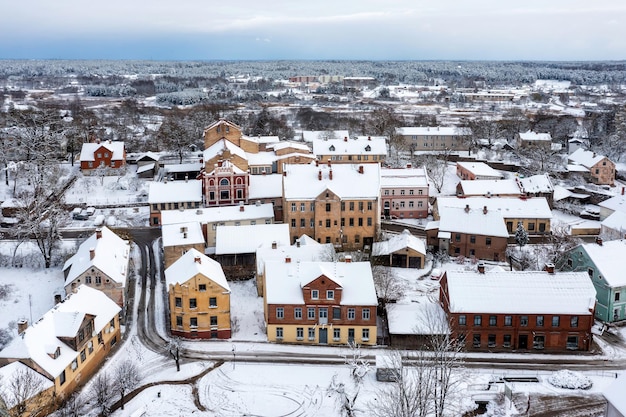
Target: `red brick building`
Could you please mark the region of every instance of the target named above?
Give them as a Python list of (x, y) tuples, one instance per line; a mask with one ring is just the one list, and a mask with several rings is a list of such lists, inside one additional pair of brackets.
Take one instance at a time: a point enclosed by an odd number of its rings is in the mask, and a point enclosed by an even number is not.
[(80, 156), (80, 163), (81, 171), (88, 172), (91, 170), (99, 168), (106, 168), (117, 169), (123, 167), (126, 162), (126, 153), (123, 141), (113, 141), (98, 142), (94, 143), (87, 143), (83, 144)]
[[(440, 300), (450, 322), (452, 335), (464, 341), (467, 351), (533, 351), (562, 352), (574, 350), (589, 351), (592, 341), (591, 328), (593, 324), (596, 292), (586, 272), (557, 273), (542, 271), (484, 271), (484, 266), (479, 266), (479, 271), (446, 271), (440, 282)], [(547, 269), (553, 272), (553, 266)]]

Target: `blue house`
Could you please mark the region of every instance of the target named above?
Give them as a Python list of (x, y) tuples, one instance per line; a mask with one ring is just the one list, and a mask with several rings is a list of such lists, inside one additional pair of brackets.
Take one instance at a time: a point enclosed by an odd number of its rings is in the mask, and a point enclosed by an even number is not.
[(582, 244), (566, 252), (556, 265), (561, 271), (587, 271), (597, 293), (596, 318), (605, 322), (614, 322), (626, 319), (626, 272), (621, 261), (626, 255), (626, 240), (617, 240), (604, 242), (599, 237), (595, 243)]

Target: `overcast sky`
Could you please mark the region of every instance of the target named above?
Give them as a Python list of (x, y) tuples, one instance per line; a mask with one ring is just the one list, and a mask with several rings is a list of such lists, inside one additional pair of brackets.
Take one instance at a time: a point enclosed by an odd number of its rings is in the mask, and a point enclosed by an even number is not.
[(626, 60), (626, 1), (622, 0), (424, 0), (69, 0), (3, 0), (0, 10), (0, 58), (207, 60), (310, 59), (417, 60), (461, 59), (467, 60)]

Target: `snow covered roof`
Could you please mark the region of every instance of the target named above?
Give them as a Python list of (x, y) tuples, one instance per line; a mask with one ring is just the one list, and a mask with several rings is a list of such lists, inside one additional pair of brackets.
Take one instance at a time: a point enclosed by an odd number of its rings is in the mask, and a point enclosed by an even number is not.
[(381, 188), (408, 187), (413, 187), (428, 186), (428, 177), (424, 169), (420, 168), (407, 168), (395, 169), (381, 168)]
[(402, 127), (396, 128), (396, 132), (400, 135), (409, 136), (409, 135), (414, 136), (429, 136), (433, 135), (444, 136), (467, 135), (469, 128), (449, 127), (444, 127), (438, 126), (436, 127)]
[(270, 165), (278, 159), (275, 153), (271, 151), (263, 151), (256, 153), (246, 153), (247, 158), (249, 165), (253, 166), (264, 165)]
[(203, 160), (208, 161), (214, 158), (214, 157), (222, 155), (225, 150), (228, 150), (232, 155), (236, 155), (240, 157), (245, 160), (247, 159), (247, 155), (245, 151), (241, 148), (233, 143), (225, 139), (221, 139), (216, 142), (207, 148), (203, 152)]
[(246, 220), (265, 219), (273, 219), (274, 215), (273, 206), (270, 202), (263, 204), (258, 204), (226, 206), (208, 207), (195, 209), (175, 210), (165, 210), (161, 212), (161, 221), (163, 225), (181, 225), (188, 222), (195, 222), (204, 224), (209, 223)]
[(466, 162), (458, 161), (457, 165), (479, 177), (502, 178), (503, 175), (485, 163), (481, 162)]
[(384, 241), (374, 242), (372, 250), (372, 256), (379, 256), (388, 255), (404, 249), (408, 248), (425, 255), (426, 251), (424, 240), (412, 235), (409, 230), (405, 229), (402, 233), (393, 236), (389, 239)]
[(591, 315), (595, 304), (596, 291), (586, 272), (558, 272), (553, 274), (543, 271), (487, 271), (483, 274), (472, 271), (446, 271), (450, 305), (449, 309), (453, 313), (533, 314), (558, 314)]
[(352, 139), (348, 138), (332, 139), (322, 139), (318, 138), (313, 140), (313, 153), (316, 155), (366, 155), (370, 154), (377, 155), (387, 155), (386, 137), (368, 137), (362, 136)]
[(165, 165), (163, 168), (168, 173), (199, 171), (205, 166), (201, 162), (196, 162), (194, 163), (172, 164)]
[(220, 263), (208, 257), (195, 249), (190, 249), (169, 267), (165, 271), (166, 284), (169, 289), (169, 285), (183, 284), (196, 275), (201, 274), (217, 284), (225, 290), (230, 291), (229, 285), (227, 281)]
[(185, 245), (203, 244), (205, 242), (200, 222), (196, 221), (190, 221), (188, 222), (184, 222), (172, 224), (164, 224), (162, 227), (162, 241), (163, 247), (167, 247)]
[(138, 174), (152, 170), (155, 168), (156, 162), (151, 162), (144, 165), (138, 167), (136, 173)]
[(284, 261), (268, 261), (265, 266), (266, 292), (266, 303), (271, 304), (304, 304), (302, 287), (319, 277), (324, 275), (339, 285), (342, 289), (341, 305), (364, 305), (377, 306), (377, 299), (370, 262), (292, 262), (288, 263)]
[[(69, 284), (80, 275), (92, 267), (96, 268), (101, 271), (114, 281), (125, 286), (127, 279), (127, 271), (129, 260), (129, 242), (121, 238), (104, 225), (92, 235), (81, 244), (75, 254), (64, 263), (63, 271), (69, 269), (66, 276), (65, 285)], [(93, 249), (93, 260), (91, 254)]]
[(136, 161), (143, 161), (141, 160), (150, 161), (159, 161), (161, 157), (162, 156), (158, 153), (148, 151), (137, 156)]
[[(101, 331), (122, 309), (104, 293), (82, 284), (62, 302), (44, 314), (42, 318), (27, 328), (20, 337), (14, 338), (0, 353), (0, 358), (12, 358), (31, 359), (54, 379), (77, 357), (78, 352), (59, 340), (56, 333), (55, 321), (57, 315), (71, 313), (89, 314), (94, 316), (95, 331)], [(60, 355), (55, 359), (48, 355), (49, 350), (53, 352), (59, 347)]]
[(603, 221), (601, 223), (602, 226), (608, 228), (624, 232), (624, 236), (626, 236), (626, 212), (615, 211), (610, 215)]
[(340, 138), (349, 137), (349, 130), (340, 130), (318, 131), (305, 131), (307, 130), (299, 132), (303, 141), (308, 142), (313, 142), (313, 140), (321, 138), (328, 137)]
[(439, 213), (440, 217), (439, 224), (439, 233), (445, 232), (460, 233), (498, 237), (508, 237), (509, 235), (502, 213), (496, 210), (492, 210), (488, 208), (486, 214), (483, 207), (480, 208), (475, 206), (468, 211), (463, 208), (457, 207), (448, 207), (444, 206), (439, 208)]
[(420, 301), (415, 303), (405, 304), (390, 303), (386, 304), (387, 317), (389, 329), (389, 333), (393, 335), (418, 335), (449, 334), (450, 332), (447, 317), (442, 307), (437, 303), (430, 301), (425, 297), (421, 297)]
[(562, 186), (556, 185), (554, 188), (554, 195), (553, 197), (555, 201), (559, 201), (568, 198), (583, 199), (590, 198), (588, 194), (577, 193), (573, 192)]
[(215, 251), (216, 255), (234, 254), (255, 253), (259, 247), (265, 244), (270, 244), (275, 241), (277, 244), (286, 245), (290, 244), (289, 225), (285, 224), (258, 224), (256, 225), (226, 226), (217, 227), (216, 232), (216, 242)]
[(598, 270), (599, 275), (612, 287), (622, 287), (626, 286), (626, 277), (623, 266), (619, 260), (626, 255), (626, 241), (622, 240), (603, 241), (601, 245), (594, 243), (580, 244), (585, 251)]
[[(18, 360), (0, 368), (0, 379), (7, 387), (18, 372), (22, 373), (27, 372), (32, 373), (34, 380), (32, 387), (37, 387), (40, 389), (36, 392), (26, 387), (18, 394), (18, 396), (26, 394), (29, 398), (20, 398), (20, 400), (27, 400), (48, 389), (54, 386), (54, 382), (20, 362)], [(7, 395), (3, 397), (9, 410), (18, 404), (14, 395)]]
[(187, 181), (150, 182), (149, 187), (149, 195), (148, 200), (149, 204), (176, 202), (202, 202), (202, 180), (191, 180), (191, 179)]
[(244, 139), (258, 143), (269, 144), (278, 143), (280, 140), (279, 136), (272, 135), (270, 136), (243, 136)]
[(257, 271), (263, 273), (265, 262), (278, 260), (283, 261), (288, 257), (294, 262), (299, 261), (321, 261), (331, 259), (335, 253), (334, 245), (330, 243), (326, 244), (322, 244), (309, 237), (306, 235), (302, 235), (297, 242), (291, 245), (276, 245), (275, 247), (271, 244), (264, 244), (256, 250)]
[[(283, 182), (284, 198), (288, 200), (313, 200), (324, 191), (330, 190), (343, 199), (377, 199), (380, 191), (380, 168), (379, 164), (370, 163), (366, 164), (335, 164), (331, 166), (320, 163), (318, 167), (314, 164), (301, 165), (291, 163), (285, 166), (286, 175), (283, 176)], [(333, 179), (329, 179), (331, 170)], [(318, 178), (321, 172), (321, 180)]]
[(460, 181), (461, 186), (463, 191), (463, 195), (470, 196), (484, 196), (491, 195), (489, 196), (508, 195), (521, 195), (520, 187), (515, 179), (499, 179), (497, 180), (482, 180), (478, 181), (472, 180), (464, 180)]
[(543, 197), (536, 197), (524, 199), (512, 197), (500, 197), (496, 198), (478, 197), (461, 198), (453, 197), (438, 197), (436, 203), (439, 211), (444, 207), (448, 207), (465, 208), (467, 204), (472, 209), (482, 210), (486, 206), (489, 212), (496, 211), (500, 212), (503, 218), (529, 218), (548, 219), (552, 218), (552, 214), (546, 199)]
[(273, 198), (282, 197), (282, 174), (268, 174), (264, 175), (249, 175), (249, 193), (248, 197), (250, 201), (267, 199), (268, 198)]
[(606, 157), (595, 152), (589, 151), (580, 148), (568, 156), (568, 160), (575, 164), (577, 164), (589, 169), (602, 160)]
[(617, 411), (623, 415), (626, 415), (626, 397), (624, 394), (624, 388), (626, 385), (626, 372), (622, 372), (612, 384), (608, 388), (604, 390), (603, 394), (606, 399)]
[(304, 151), (310, 152), (311, 150), (308, 145), (299, 142), (291, 141), (280, 141), (280, 142), (267, 145), (267, 148), (276, 151), (289, 148), (298, 149)]
[(519, 133), (519, 136), (521, 140), (526, 141), (546, 141), (550, 142), (552, 139), (550, 133), (540, 133), (529, 130), (528, 131)]
[(548, 174), (539, 174), (528, 177), (520, 178), (519, 182), (522, 189), (525, 193), (549, 193), (554, 191), (554, 187), (550, 179)]
[(83, 143), (81, 150), (80, 157), (80, 161), (94, 161), (96, 152), (99, 148), (103, 147), (110, 151), (112, 155), (111, 158), (113, 160), (124, 160), (124, 142), (120, 141), (104, 141), (100, 143)]
[(613, 211), (617, 211), (626, 213), (626, 195), (620, 194), (598, 203), (599, 206)]

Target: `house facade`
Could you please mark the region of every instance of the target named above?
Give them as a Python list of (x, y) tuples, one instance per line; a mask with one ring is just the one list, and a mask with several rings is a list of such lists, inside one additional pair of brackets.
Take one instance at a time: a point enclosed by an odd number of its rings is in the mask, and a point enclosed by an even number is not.
[(484, 271), (484, 266), (479, 266), (479, 272), (469, 271), (446, 271), (440, 282), (440, 301), (449, 319), (452, 336), (464, 342), (467, 351), (565, 352), (575, 350), (588, 351), (593, 343), (591, 330), (594, 320), (595, 290), (585, 272), (555, 273), (552, 265), (547, 271)]
[(128, 277), (128, 269), (130, 257), (130, 242), (121, 238), (104, 225), (80, 245), (77, 252), (65, 262), (63, 269), (65, 277), (65, 294), (71, 294), (75, 289), (83, 284), (101, 291), (122, 308), (125, 304), (126, 288)]
[(423, 240), (412, 235), (407, 228), (402, 233), (392, 236), (387, 240), (374, 242), (372, 254), (374, 264), (389, 266), (407, 268), (422, 268), (425, 266), (426, 252), (426, 248)]
[(371, 250), (379, 226), (380, 212), (379, 194), (380, 190), (380, 166), (376, 164), (338, 164), (334, 165), (317, 163), (309, 165), (288, 165), (283, 175), (283, 212), (284, 222), (288, 225), (292, 242), (304, 233), (321, 243), (331, 243), (339, 250)]
[(361, 163), (382, 163), (386, 160), (387, 152), (386, 138), (382, 137), (362, 136), (353, 138), (345, 137), (338, 139), (319, 138), (313, 140), (313, 151), (320, 163), (327, 163), (330, 161), (335, 164), (346, 163), (350, 164)]
[(118, 169), (126, 165), (126, 154), (124, 142), (118, 141), (104, 141), (106, 142), (84, 143), (81, 150), (80, 159), (80, 169), (85, 173), (89, 173), (95, 169), (101, 168)]
[(44, 376), (53, 384), (53, 395), (57, 398), (65, 398), (94, 374), (100, 367), (111, 350), (121, 339), (119, 316), (120, 307), (100, 291), (82, 284), (35, 323), (27, 327), (0, 352), (0, 366), (4, 366), (18, 361)]
[(585, 272), (596, 289), (597, 296), (597, 303), (595, 312), (596, 318), (608, 323), (626, 320), (626, 277), (619, 261), (626, 253), (626, 241), (622, 240), (604, 241), (598, 238), (595, 243), (585, 243), (567, 251), (557, 263), (557, 267), (563, 271), (578, 271)]
[(582, 149), (578, 149), (567, 158), (570, 164), (578, 165), (584, 167), (591, 182), (600, 185), (615, 185), (616, 170), (614, 162), (613, 162), (605, 156), (597, 154), (596, 152), (589, 151)]
[(161, 212), (165, 210), (196, 209), (200, 208), (203, 204), (202, 185), (202, 181), (198, 180), (190, 180), (186, 181), (176, 181), (150, 182), (148, 201), (150, 208), (150, 224), (153, 226), (161, 226)]
[(333, 345), (343, 345), (352, 342), (362, 345), (375, 345), (377, 340), (376, 314), (377, 298), (369, 262), (333, 262), (291, 262), (290, 258), (280, 261), (270, 261), (266, 263), (266, 285), (264, 301), (264, 307), (268, 341), (278, 343)]
[(230, 288), (220, 264), (195, 249), (191, 249), (165, 270), (166, 284), (168, 288), (169, 311), (172, 334), (178, 336), (186, 338), (219, 339), (227, 339), (231, 337), (230, 302)]
[(436, 151), (440, 152), (449, 151), (457, 151), (468, 150), (469, 145), (466, 138), (470, 136), (471, 132), (469, 128), (453, 127), (439, 127), (404, 127), (396, 128), (396, 133), (402, 140), (406, 144), (414, 151)]
[(463, 162), (459, 161), (456, 165), (456, 174), (463, 180), (496, 180), (501, 179), (503, 175), (485, 163), (481, 162)]
[(165, 224), (161, 227), (164, 264), (165, 270), (170, 266), (189, 250), (194, 249), (201, 253), (205, 253), (205, 240), (200, 222), (184, 222), (173, 224)]
[(519, 148), (537, 148), (545, 150), (548, 153), (551, 149), (552, 143), (552, 139), (550, 133), (540, 133), (528, 130), (530, 131), (525, 132), (521, 132), (516, 135), (516, 143)]
[(428, 177), (425, 169), (420, 169), (408, 167), (403, 169), (381, 169), (381, 195), (382, 215), (386, 218), (391, 218), (396, 217), (401, 219), (412, 218), (425, 218), (428, 216), (429, 204), (429, 186)]

